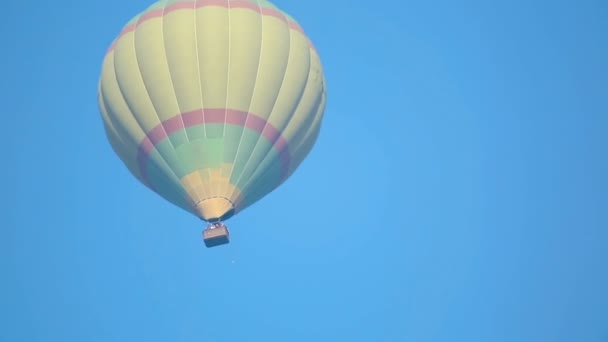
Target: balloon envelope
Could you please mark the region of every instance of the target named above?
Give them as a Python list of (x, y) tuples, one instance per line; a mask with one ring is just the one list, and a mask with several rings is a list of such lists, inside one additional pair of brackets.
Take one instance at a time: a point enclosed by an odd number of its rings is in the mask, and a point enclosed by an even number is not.
[(98, 95), (99, 104), (107, 136), (114, 150), (135, 177), (168, 201), (207, 221), (225, 219), (251, 205), (276, 188), (292, 174), (309, 152), (318, 136), (326, 100), (325, 82), (318, 54), (298, 23), (286, 13), (265, 0), (166, 0), (157, 2), (129, 21), (111, 45), (103, 62)]

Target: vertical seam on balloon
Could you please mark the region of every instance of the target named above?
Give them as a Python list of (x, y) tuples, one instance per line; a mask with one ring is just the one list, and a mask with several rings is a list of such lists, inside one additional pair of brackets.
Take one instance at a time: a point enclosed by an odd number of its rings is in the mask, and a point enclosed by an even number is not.
[[(262, 56), (262, 52), (264, 40), (263, 41), (264, 33), (264, 28), (263, 23), (264, 19), (262, 15), (262, 10), (258, 0), (255, 0), (255, 2), (258, 7), (258, 16), (260, 20), (260, 44), (258, 60), (258, 67), (257, 65), (256, 75), (250, 100), (248, 106), (244, 124), (241, 128), (241, 133), (237, 147), (232, 168), (228, 177), (228, 182), (226, 183), (231, 183), (232, 175), (233, 177), (235, 167), (234, 167), (239, 155), (239, 150), (246, 130), (247, 125), (246, 125), (250, 115), (251, 108), (256, 92), (256, 88), (258, 81), (261, 66)], [(232, 198), (237, 187), (236, 181), (228, 197), (232, 202)], [(228, 184), (225, 184), (225, 187), (228, 188)]]
[[(102, 117), (104, 121), (110, 128), (120, 144), (122, 149), (128, 151), (130, 145), (126, 143), (124, 138), (121, 136), (120, 132), (116, 127), (117, 124), (110, 113), (111, 111), (109, 107), (106, 102), (103, 89), (100, 81), (100, 85), (98, 89), (99, 97), (98, 101), (99, 103), (100, 110), (102, 113)], [(135, 168), (137, 174), (133, 175), (144, 184), (148, 186), (149, 182), (139, 168), (137, 164), (138, 143), (133, 139), (131, 139), (136, 149), (134, 155), (136, 160), (131, 160), (131, 162)], [(117, 153), (120, 157), (118, 151)]]
[[(326, 97), (325, 92), (325, 79), (323, 75), (323, 72), (319, 57), (317, 54), (316, 62), (320, 78), (320, 84), (322, 91), (317, 97), (313, 106), (315, 110), (313, 117), (312, 115), (311, 126), (312, 130), (307, 131), (301, 141), (297, 146), (291, 145), (292, 149), (292, 156), (296, 156), (298, 151), (307, 139), (305, 138), (311, 134), (308, 133), (314, 132), (314, 123), (317, 122), (317, 117), (322, 116), (324, 111), (324, 102)], [(312, 47), (312, 43), (310, 43), (309, 54), (311, 58), (311, 62), (310, 67), (312, 69), (314, 63), (312, 63), (313, 58), (313, 51), (316, 55), (316, 49)]]
[[(118, 75), (116, 65), (116, 55), (117, 49), (114, 50), (114, 55), (112, 59), (112, 68), (118, 91), (124, 102), (129, 112), (134, 119), (144, 136), (144, 139), (146, 139), (146, 132), (135, 114), (135, 112), (127, 100), (124, 94), (118, 78)], [(152, 191), (157, 192), (149, 177), (147, 170), (144, 165), (143, 167), (139, 165), (140, 170), (139, 170), (143, 177), (146, 181), (147, 185)], [(141, 153), (138, 146), (137, 154)], [(135, 20), (138, 21), (141, 15)], [(132, 35), (136, 34), (133, 31)]]
[(226, 82), (225, 100), (224, 113), (224, 124), (223, 126), (222, 139), (225, 135), (227, 119), (227, 110), (229, 98), (230, 81), (231, 59), (231, 37), (232, 33), (231, 20), (231, 9), (230, 0), (227, 0), (228, 25), (228, 62)]
[[(136, 27), (133, 33), (133, 45), (135, 60), (139, 75), (151, 105), (154, 110), (154, 114), (156, 115), (161, 127), (168, 139), (173, 149), (175, 149), (171, 140), (167, 132), (159, 115), (155, 105), (150, 94), (144, 78), (143, 74), (138, 58), (136, 39), (137, 35), (137, 23)], [(144, 131), (147, 137), (148, 132)], [(167, 0), (160, 0), (164, 2)], [(175, 176), (179, 179), (179, 177)], [(139, 18), (138, 21), (139, 23)]]
[[(197, 59), (198, 77), (200, 94), (201, 106), (201, 114), (203, 118), (203, 122), (205, 121), (204, 104), (203, 94), (202, 87), (201, 72), (200, 63), (201, 63), (200, 59), (198, 39), (198, 14), (199, 8), (201, 8), (204, 6), (198, 6), (199, 1), (205, 1), (203, 0), (194, 0), (195, 20), (195, 26), (196, 48)], [(206, 125), (203, 125), (204, 137), (207, 138), (207, 129)]]
[[(256, 196), (264, 196), (259, 193), (264, 193), (267, 188), (267, 185), (271, 185), (266, 193), (269, 193), (273, 191), (287, 179), (287, 175), (282, 174), (280, 179), (278, 181), (274, 180), (268, 180), (265, 182), (255, 184), (257, 187), (253, 189), (257, 189), (251, 193), (252, 197), (250, 198), (256, 198)], [(272, 171), (271, 164), (257, 176), (256, 179), (265, 180), (268, 173)], [(247, 193), (248, 187), (255, 183), (247, 182), (243, 187), (243, 192)], [(250, 205), (246, 203), (249, 201), (243, 198), (241, 203), (242, 203), (246, 206)], [(259, 165), (263, 164), (268, 155), (266, 154)], [(257, 170), (257, 168), (252, 175), (252, 179), (254, 178), (253, 176)], [(285, 125), (284, 129), (288, 126), (289, 122)], [(286, 171), (289, 172), (289, 165)]]
[[(255, 198), (263, 196), (265, 192), (267, 193), (274, 191), (280, 185), (290, 176), (289, 169), (288, 167), (287, 173), (277, 182), (267, 189), (270, 189), (266, 192), (267, 186), (270, 182), (261, 183), (257, 191), (252, 192), (251, 199), (243, 200), (243, 208), (247, 207), (252, 203), (251, 200), (255, 200)], [(322, 101), (324, 95), (321, 95), (315, 102), (314, 106), (317, 110), (313, 116), (313, 123), (318, 115), (323, 113), (321, 109)], [(312, 59), (312, 51), (313, 50), (309, 49), (309, 59), (310, 57), (309, 71), (307, 75), (307, 81), (305, 87), (308, 86), (309, 81), (309, 77), (313, 66)], [(273, 169), (268, 168), (259, 175), (259, 179), (263, 180), (266, 179), (266, 175)], [(293, 150), (294, 152), (291, 156), (295, 156), (297, 150)], [(247, 185), (243, 189), (244, 192), (247, 192)], [(290, 124), (288, 123), (286, 127)]]
[[(122, 148), (126, 149), (127, 144), (124, 142), (124, 138), (122, 138), (120, 133), (116, 127), (116, 124), (113, 119), (109, 109), (104, 98), (104, 91), (100, 86), (98, 91), (99, 95), (99, 99), (98, 99), (100, 110), (102, 113), (102, 118), (105, 124), (109, 126), (118, 139), (120, 143)], [(139, 175), (142, 176), (140, 170), (138, 170)], [(141, 178), (143, 181), (143, 177), (137, 177), (135, 178)]]
[[(146, 85), (140, 65), (137, 56), (136, 40), (137, 24), (141, 18), (141, 17), (137, 19), (136, 27), (133, 32), (133, 48), (136, 66), (141, 80), (149, 100), (154, 110), (154, 113), (157, 117), (162, 128), (166, 135), (169, 142), (173, 149), (175, 148), (166, 131), (158, 114)], [(161, 152), (155, 147), (158, 152), (160, 159), (164, 162), (167, 167), (174, 175), (178, 182), (180, 181), (180, 177), (178, 176), (173, 168), (167, 161)], [(133, 116), (145, 135), (144, 139), (146, 139), (148, 134), (144, 128), (136, 114), (131, 109)], [(147, 168), (147, 165), (142, 166)]]
[[(297, 159), (298, 152), (301, 147), (306, 144), (307, 138), (312, 134), (314, 135), (315, 128), (313, 123), (317, 122), (317, 117), (323, 113), (323, 109), (324, 105), (323, 103), (325, 94), (321, 93), (315, 99), (313, 106), (312, 105), (314, 115), (312, 115), (308, 125), (309, 129), (303, 133), (303, 135), (299, 144), (293, 144), (297, 135), (293, 137), (292, 144), (290, 144), (292, 161), (294, 163)], [(291, 175), (291, 171), (295, 167), (293, 163), (286, 171), (286, 173), (282, 179), (277, 186), (281, 184)], [(323, 88), (323, 77), (321, 76), (321, 85)], [(322, 76), (321, 70), (319, 70), (320, 74)], [(311, 70), (313, 66), (311, 62)], [(309, 51), (313, 51), (312, 49)]]
[[(171, 66), (169, 61), (169, 57), (167, 51), (166, 39), (165, 30), (166, 10), (169, 4), (169, 0), (163, 0), (164, 4), (162, 10), (160, 18), (161, 26), (161, 39), (166, 60), (167, 64), (168, 71), (170, 84), (173, 92), (178, 111), (177, 115), (182, 123), (183, 128), (184, 127), (183, 131), (186, 138), (186, 143), (191, 143), (186, 126), (184, 120), (181, 114), (182, 113), (182, 109), (179, 102), (175, 88), (173, 77), (171, 70)], [(190, 197), (190, 195), (186, 189), (183, 189), (188, 197)], [(190, 198), (192, 202), (199, 200)], [(174, 150), (176, 150), (177, 146), (174, 146)], [(180, 177), (177, 179), (181, 181)], [(177, 154), (175, 158), (178, 158)], [(166, 136), (170, 139), (168, 135)], [(198, 59), (197, 62), (198, 65)]]
[[(201, 110), (201, 114), (203, 117), (203, 123), (204, 121), (204, 101), (203, 97), (201, 76), (200, 63), (200, 58), (198, 40), (198, 9), (197, 5), (199, 0), (193, 0), (194, 22), (195, 47), (196, 59), (196, 64), (198, 73), (197, 78), (199, 86), (200, 97), (199, 97), (201, 105), (200, 106)], [(206, 139), (206, 127), (207, 126), (203, 125), (204, 136)]]
[[(284, 84), (287, 72), (289, 68), (289, 53), (291, 50), (291, 31), (287, 23), (287, 18), (281, 13), (285, 20), (285, 26), (288, 31), (289, 35), (289, 44), (287, 61), (279, 89), (276, 95), (268, 117), (265, 121), (264, 126), (261, 131), (257, 138), (253, 148), (251, 154), (245, 163), (242, 170), (234, 184), (235, 187), (237, 187), (240, 180), (245, 172), (251, 158), (265, 129), (268, 124), (273, 113), (277, 102)], [(245, 188), (244, 185), (241, 189), (241, 195), (245, 197)], [(248, 183), (252, 180), (250, 179), (247, 183)], [(250, 112), (246, 115), (249, 116)], [(274, 141), (271, 143), (274, 144)]]
[[(204, 102), (203, 97), (201, 76), (200, 63), (199, 51), (198, 38), (198, 9), (197, 5), (199, 0), (193, 0), (194, 22), (194, 30), (195, 48), (196, 58), (197, 74), (197, 78), (199, 86), (199, 95), (200, 102), (201, 114), (203, 118), (203, 122), (205, 122), (204, 115)], [(207, 190), (204, 185), (203, 178), (199, 170), (196, 170), (198, 177), (201, 182), (201, 187), (203, 197), (208, 197)], [(206, 125), (202, 125), (203, 133), (205, 140), (207, 136)]]
[[(310, 48), (308, 60), (309, 64), (308, 71), (306, 75), (306, 81), (302, 87), (298, 99), (297, 103), (289, 117), (286, 121), (283, 127), (279, 128), (281, 132), (286, 130), (286, 129), (292, 121), (296, 114), (299, 107), (300, 107), (303, 96), (309, 83), (309, 79), (311, 71), (312, 65), (311, 61)], [(260, 176), (265, 175), (273, 168), (271, 168), (272, 162), (268, 167), (268, 169), (262, 171), (261, 175), (257, 177), (254, 177), (260, 166), (263, 165), (270, 152), (273, 148), (269, 148), (263, 157), (260, 162), (252, 172), (251, 177), (243, 186), (243, 192), (247, 192), (247, 188), (251, 185), (254, 178), (264, 180)], [(288, 150), (278, 151), (277, 149), (278, 156), (280, 159), (282, 153), (289, 153), (288, 148), (289, 142), (285, 142), (287, 143), (285, 147)], [(282, 183), (283, 175), (283, 170), (281, 170), (281, 175), (279, 180), (273, 188), (279, 187), (277, 186)], [(290, 38), (293, 33), (290, 28)], [(286, 168), (289, 169), (289, 165), (286, 165)], [(286, 75), (287, 73), (288, 67), (286, 70)], [(278, 136), (273, 143), (274, 144)], [(291, 50), (291, 43), (290, 48)]]
[[(230, 80), (231, 60), (231, 37), (232, 33), (231, 20), (231, 11), (230, 0), (226, 0), (227, 4), (226, 9), (228, 17), (228, 56), (227, 60), (226, 83), (225, 96), (224, 115), (222, 131), (222, 138), (223, 140), (226, 134), (227, 118), (227, 107), (229, 99)], [(212, 185), (213, 184), (211, 172), (211, 168), (207, 168), (208, 170), (210, 182), (210, 188), (211, 196), (217, 196), (220, 189)], [(220, 171), (221, 169), (221, 163), (220, 165)]]
[[(265, 182), (256, 184), (254, 190), (249, 198), (244, 198), (238, 203), (240, 207), (245, 208), (247, 207), (256, 201), (256, 197), (258, 199), (274, 191), (288, 178), (289, 174), (287, 176), (282, 178), (277, 182), (276, 180), (268, 180)], [(266, 179), (267, 174), (273, 170), (269, 167), (256, 178), (262, 180)], [(243, 189), (244, 192), (248, 192), (246, 186)]]
[[(298, 158), (294, 158), (296, 163), (292, 164), (298, 166), (305, 160), (309, 153), (311, 153), (314, 146), (314, 143), (318, 137), (320, 133), (320, 125), (316, 125), (318, 126), (314, 127), (299, 146), (298, 150), (294, 154), (294, 156), (299, 156)], [(279, 186), (289, 177), (297, 170), (297, 166), (296, 168), (291, 168), (287, 176), (278, 186)], [(305, 145), (306, 146), (310, 147), (306, 150), (304, 150)]]
[[(137, 148), (135, 152), (135, 160), (134, 162), (138, 170), (142, 180), (144, 184), (152, 190), (155, 191), (149, 179), (148, 179), (146, 170), (141, 169), (137, 163), (137, 158), (139, 151), (139, 142), (134, 139), (131, 139), (133, 143)], [(114, 113), (109, 110), (110, 106), (106, 103), (106, 99), (104, 95), (105, 91), (103, 90), (102, 81), (100, 81), (100, 86), (99, 91), (101, 98), (101, 102), (106, 111), (108, 118), (111, 122), (117, 118), (113, 118)], [(113, 71), (116, 81), (116, 86), (121, 97), (125, 103), (130, 115), (134, 116), (132, 111), (123, 95), (119, 84), (117, 78), (116, 74), (115, 59), (115, 54), (112, 58), (112, 62), (111, 67)], [(122, 139), (121, 135), (118, 131), (118, 136)], [(142, 128), (142, 132), (145, 136), (145, 133)]]
[[(321, 94), (315, 105), (316, 109), (317, 109), (314, 116), (312, 123), (311, 128), (304, 136), (301, 141), (297, 146), (293, 148), (292, 156), (296, 157), (300, 151), (300, 150), (306, 143), (310, 138), (310, 136), (317, 134), (316, 131), (320, 131), (320, 127), (324, 110), (326, 98), (326, 94)], [(288, 176), (294, 172), (293, 166), (289, 171)], [(314, 125), (317, 121), (318, 123), (317, 127)]]
[[(301, 150), (306, 146), (312, 141), (316, 140), (320, 132), (320, 120), (317, 125), (311, 125), (311, 129), (307, 133), (305, 137), (292, 154), (293, 158), (293, 162), (284, 179), (278, 184), (275, 186), (277, 187), (284, 183), (295, 171), (304, 160), (307, 155), (312, 151), (313, 143), (307, 151)], [(321, 106), (319, 106), (317, 113), (322, 113)], [(315, 115), (315, 123), (317, 118)], [(300, 155), (304, 152), (303, 156)]]
[(161, 39), (163, 47), (165, 57), (167, 64), (167, 72), (168, 70), (170, 84), (173, 92), (175, 101), (178, 111), (178, 113), (176, 113), (184, 128), (184, 135), (185, 133), (187, 143), (191, 142), (190, 141), (187, 130), (185, 128), (185, 124), (183, 119), (181, 115), (182, 111), (177, 95), (175, 88), (173, 77), (171, 70), (171, 66), (169, 61), (169, 57), (167, 51), (166, 39), (165, 30), (165, 11), (168, 5), (169, 0), (164, 0), (164, 5), (162, 9), (160, 20), (161, 30)]
[[(112, 63), (113, 63), (112, 67), (115, 77), (117, 86), (120, 94), (126, 106), (129, 111), (135, 122), (142, 132), (144, 136), (144, 141), (147, 137), (146, 132), (138, 118), (133, 109), (127, 100), (124, 94), (118, 78), (118, 75), (116, 65), (116, 51)], [(147, 170), (146, 165), (139, 165), (140, 171), (147, 181), (147, 186), (155, 192), (157, 192), (149, 177)], [(138, 147), (138, 156), (141, 152), (139, 150), (140, 147)]]

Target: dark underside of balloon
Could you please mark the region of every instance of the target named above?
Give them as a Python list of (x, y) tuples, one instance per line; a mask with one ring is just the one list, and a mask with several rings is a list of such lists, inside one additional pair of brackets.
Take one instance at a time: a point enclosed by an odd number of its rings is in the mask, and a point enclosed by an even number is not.
[(212, 197), (203, 200), (197, 204), (195, 209), (201, 219), (211, 223), (217, 222), (224, 221), (228, 219), (234, 215), (235, 211), (234, 205), (231, 201), (226, 198), (222, 197)]

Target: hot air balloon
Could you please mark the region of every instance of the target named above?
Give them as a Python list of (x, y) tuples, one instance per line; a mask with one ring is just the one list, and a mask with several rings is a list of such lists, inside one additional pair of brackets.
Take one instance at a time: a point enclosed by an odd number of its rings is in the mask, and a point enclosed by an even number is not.
[(129, 21), (109, 48), (103, 62), (98, 91), (98, 101), (107, 137), (114, 151), (137, 179), (166, 200), (209, 223), (203, 234), (207, 247), (228, 243), (228, 231), (223, 222), (263, 198), (288, 179), (310, 152), (318, 136), (326, 103), (325, 80), (317, 51), (300, 26), (292, 17), (265, 0), (163, 0), (155, 3)]

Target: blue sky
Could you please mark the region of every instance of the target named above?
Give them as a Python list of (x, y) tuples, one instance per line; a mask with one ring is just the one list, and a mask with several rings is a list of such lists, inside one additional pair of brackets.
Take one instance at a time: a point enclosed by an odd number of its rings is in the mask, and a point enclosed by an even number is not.
[(162, 200), (134, 180), (106, 143), (96, 101), (97, 82), (104, 53), (125, 22), (150, 3), (144, 0), (66, 1), (58, 3), (24, 0), (7, 4), (0, 28), (4, 38), (2, 94), (5, 142), (0, 247), (0, 341), (363, 341), (481, 341), (508, 342), (569, 341), (608, 342), (608, 177), (608, 45), (608, 4), (604, 1), (395, 1), (274, 1), (302, 24), (320, 52), (327, 79), (328, 103), (322, 133), (311, 155), (288, 183), (230, 221), (233, 243), (225, 248), (205, 249), (200, 238), (203, 223)]

